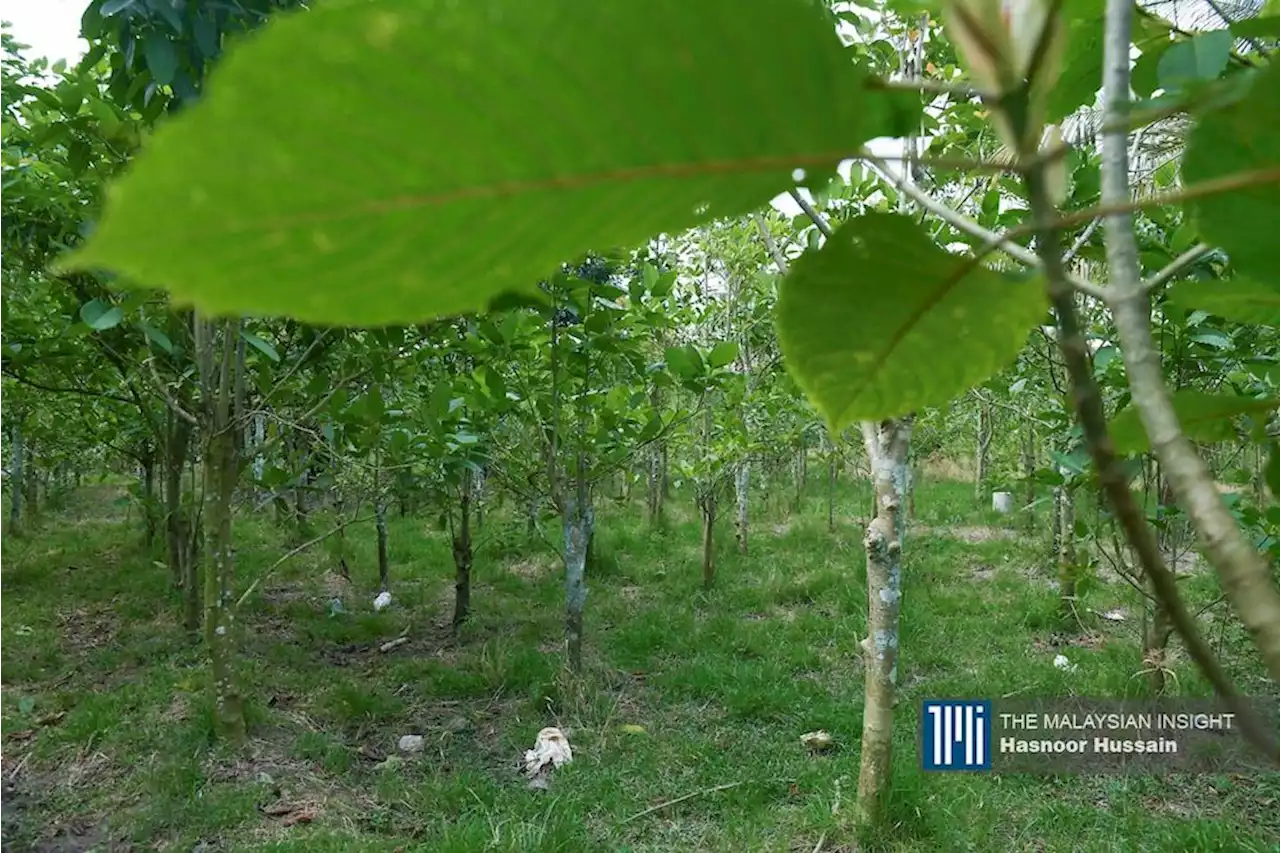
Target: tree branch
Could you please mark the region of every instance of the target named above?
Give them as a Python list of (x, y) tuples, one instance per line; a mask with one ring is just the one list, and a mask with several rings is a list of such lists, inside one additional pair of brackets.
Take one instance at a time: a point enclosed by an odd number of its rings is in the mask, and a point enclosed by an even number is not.
[[(1057, 315), (1060, 347), (1070, 376), (1075, 408), (1102, 487), (1174, 627), (1183, 638), (1187, 651), (1229, 706), (1237, 713), (1246, 736), (1272, 759), (1280, 762), (1280, 752), (1273, 738), (1238, 691), (1200, 635), (1193, 617), (1188, 613), (1180, 597), (1175, 577), (1166, 564), (1148, 522), (1134, 499), (1108, 433), (1100, 391), (1090, 369), (1087, 344), (1076, 314), (1074, 299), (1062, 262), (1059, 221), (1048, 191), (1044, 168), (1028, 171), (1025, 178), (1029, 193), (1038, 252), (1044, 265), (1050, 299)], [(1124, 63), (1119, 72), (1127, 98), (1129, 29), (1133, 0), (1107, 0), (1106, 86), (1114, 97), (1118, 63)], [(1104, 149), (1104, 175), (1108, 170), (1106, 159), (1118, 157), (1128, 167), (1123, 135), (1117, 147), (1114, 138)], [(1112, 180), (1124, 181), (1124, 193), (1128, 193), (1127, 167), (1116, 173), (1112, 162)], [(1108, 253), (1115, 251), (1108, 240)], [(1111, 102), (1110, 109), (1123, 108)], [(1126, 363), (1130, 355), (1126, 347)]]
[(134, 406), (136, 402), (131, 399), (108, 392), (75, 387), (64, 387), (48, 385), (28, 378), (5, 368), (3, 375), (20, 383), (36, 389), (52, 393), (67, 393), (119, 402)]
[(752, 218), (761, 236), (767, 250), (779, 272), (784, 277), (789, 274), (789, 263), (777, 244), (773, 239), (762, 216), (757, 212), (752, 214)]
[[(1123, 209), (1129, 195), (1126, 135), (1122, 130), (1103, 134), (1102, 205), (1113, 209), (1106, 219), (1108, 260), (1114, 293), (1112, 308), (1132, 396), (1154, 452), (1178, 500), (1195, 529), (1206, 558), (1218, 574), (1225, 594), (1258, 646), (1273, 680), (1280, 681), (1280, 593), (1271, 579), (1269, 567), (1240, 530), (1217, 491), (1211, 471), (1182, 430), (1164, 380), (1159, 352), (1151, 337), (1149, 293), (1141, 281), (1137, 245), (1132, 219)], [(1108, 0), (1104, 72), (1104, 99), (1107, 115), (1120, 116), (1127, 110), (1129, 98), (1129, 55), (1132, 3), (1127, 0)], [(1174, 624), (1191, 646), (1183, 626), (1175, 619)], [(1214, 675), (1193, 652), (1205, 675)]]
[(1153, 276), (1142, 284), (1141, 289), (1143, 293), (1149, 294), (1182, 273), (1189, 266), (1212, 251), (1211, 247), (1203, 242), (1185, 251)]
[[(1002, 236), (991, 231), (935, 199), (908, 179), (906, 175), (894, 176), (882, 159), (867, 154), (865, 158), (882, 178), (927, 210), (962, 232), (985, 241), (985, 245), (975, 253), (974, 264), (991, 250), (998, 249), (1025, 265), (1037, 268), (1041, 266), (1040, 259), (1032, 252), (1010, 239), (1011, 231)], [(1097, 285), (1069, 276), (1070, 285), (1080, 292), (1100, 301), (1106, 301), (1106, 292)]]

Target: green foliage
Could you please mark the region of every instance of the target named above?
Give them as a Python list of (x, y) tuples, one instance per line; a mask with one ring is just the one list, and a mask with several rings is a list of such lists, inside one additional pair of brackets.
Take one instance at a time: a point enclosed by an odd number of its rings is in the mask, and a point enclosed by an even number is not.
[(1216, 30), (1200, 34), (1172, 45), (1161, 54), (1157, 69), (1157, 75), (1160, 87), (1168, 91), (1176, 91), (1187, 85), (1217, 78), (1227, 65), (1232, 44), (1231, 32), (1225, 30)]
[[(1280, 405), (1280, 398), (1253, 398), (1235, 395), (1213, 394), (1191, 389), (1184, 389), (1172, 394), (1173, 407), (1186, 435), (1196, 441), (1211, 442), (1229, 440), (1235, 437), (1233, 421), (1239, 415), (1273, 410)], [(1136, 407), (1130, 406), (1119, 413), (1110, 423), (1110, 432), (1117, 451), (1122, 454), (1133, 454), (1149, 451), (1149, 441)]]
[(800, 258), (782, 289), (778, 305), (778, 336), (790, 372), (836, 432), (856, 420), (883, 418), (942, 403), (987, 378), (1014, 359), (1026, 340), (1028, 330), (1044, 317), (1047, 307), (1043, 290), (1037, 280), (1019, 280), (938, 248), (924, 231), (905, 216), (870, 213), (846, 222), (819, 251)]
[(1225, 319), (1241, 323), (1264, 325), (1280, 329), (1280, 288), (1265, 285), (1253, 280), (1239, 278), (1225, 281), (1193, 280), (1177, 283), (1169, 292), (1167, 302), (1185, 310), (1200, 309)]
[(1183, 165), (1184, 178), (1190, 185), (1243, 173), (1270, 173), (1268, 179), (1258, 174), (1250, 186), (1196, 200), (1192, 205), (1201, 234), (1226, 250), (1237, 272), (1260, 281), (1269, 280), (1280, 266), (1280, 241), (1275, 240), (1272, 224), (1280, 218), (1280, 193), (1276, 192), (1277, 171), (1280, 167), (1280, 130), (1273, 118), (1280, 113), (1280, 66), (1275, 65), (1253, 74), (1248, 92), (1239, 100), (1203, 115), (1191, 133)]
[(1048, 95), (1046, 106), (1046, 122), (1057, 122), (1084, 106), (1092, 106), (1096, 94), (1100, 87), (1103, 58), (1103, 29), (1100, 24), (1106, 5), (1105, 0), (1078, 0), (1071, 5), (1062, 74)]
[[(870, 91), (813, 5), (796, 0), (639, 4), (623, 0), (594, 4), (590, 15), (562, 16), (554, 4), (491, 0), (461, 4), (322, 4), (308, 13), (284, 18), (222, 61), (215, 84), (201, 103), (160, 128), (129, 176), (117, 186), (96, 233), (66, 266), (108, 267), (213, 313), (285, 314), (308, 321), (371, 326), (479, 309), (501, 292), (529, 288), (565, 260), (593, 248), (633, 244), (659, 232), (675, 232), (714, 217), (745, 213), (790, 185), (794, 168), (804, 168), (813, 187), (827, 182), (839, 160), (863, 141), (909, 128), (914, 113), (902, 98)], [(787, 74), (757, 74), (762, 55)], [(648, 32), (645, 50), (634, 50), (634, 34)], [(653, 29), (653, 20), (679, 20), (679, 25)], [(466, 97), (457, 90), (458, 74), (466, 75)]]

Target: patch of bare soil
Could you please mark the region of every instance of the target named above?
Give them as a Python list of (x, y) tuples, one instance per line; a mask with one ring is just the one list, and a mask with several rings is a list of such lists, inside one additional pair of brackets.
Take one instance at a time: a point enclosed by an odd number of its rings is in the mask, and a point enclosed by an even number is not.
[(977, 564), (970, 569), (968, 573), (968, 577), (973, 580), (980, 581), (989, 581), (995, 578), (998, 571), (996, 567), (988, 564)]
[(973, 544), (996, 540), (1010, 540), (1019, 538), (1017, 532), (1001, 527), (979, 525), (967, 526), (956, 525), (941, 527), (933, 527), (925, 525), (920, 525), (913, 528), (916, 532), (939, 537), (957, 539)]
[(121, 772), (119, 765), (101, 751), (82, 751), (55, 768), (36, 772), (29, 768), (30, 753), (18, 751), (9, 746), (3, 758), (3, 787), (0, 792), (0, 849), (5, 853), (21, 850), (33, 853), (87, 853), (91, 851), (130, 851), (135, 848), (111, 832), (106, 817), (100, 814), (73, 815), (64, 820), (47, 810), (52, 795), (92, 788), (109, 787)]
[(57, 617), (60, 635), (63, 643), (71, 653), (76, 654), (113, 643), (120, 627), (115, 600), (111, 602), (94, 606), (82, 606), (59, 612)]
[(549, 559), (535, 557), (517, 561), (508, 565), (508, 571), (528, 581), (537, 581), (551, 573), (554, 567)]
[(1044, 638), (1038, 638), (1033, 641), (1032, 647), (1034, 651), (1042, 653), (1052, 652), (1067, 647), (1083, 648), (1093, 650), (1101, 649), (1107, 638), (1102, 634), (1091, 631), (1078, 634), (1072, 634), (1055, 632)]

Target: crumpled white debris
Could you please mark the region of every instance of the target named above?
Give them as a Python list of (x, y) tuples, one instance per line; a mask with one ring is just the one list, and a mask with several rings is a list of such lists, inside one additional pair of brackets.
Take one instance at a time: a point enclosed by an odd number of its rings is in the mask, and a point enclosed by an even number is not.
[(390, 606), (392, 602), (392, 598), (390, 592), (383, 589), (375, 598), (373, 602), (374, 609), (379, 612)]
[(1054, 660), (1054, 666), (1059, 669), (1069, 672), (1074, 672), (1078, 669), (1077, 665), (1073, 663), (1064, 655), (1058, 654)]
[(547, 780), (551, 771), (573, 760), (572, 751), (567, 738), (561, 730), (555, 727), (548, 727), (539, 731), (534, 747), (524, 753), (524, 774), (530, 778), (530, 787), (543, 789), (547, 788)]

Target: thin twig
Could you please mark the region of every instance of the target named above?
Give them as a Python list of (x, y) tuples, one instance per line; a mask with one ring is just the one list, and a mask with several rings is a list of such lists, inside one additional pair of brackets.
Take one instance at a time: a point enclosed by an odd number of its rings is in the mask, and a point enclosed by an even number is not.
[(162, 397), (173, 412), (183, 420), (194, 426), (200, 426), (197, 418), (180, 405), (168, 392), (164, 387), (163, 381), (156, 370), (154, 362), (148, 359), (147, 363), (155, 380), (154, 388)]
[(354, 516), (352, 519), (342, 522), (330, 530), (296, 547), (285, 554), (258, 576), (235, 603), (235, 609), (240, 608), (261, 583), (286, 561), (323, 540), (343, 530), (347, 527), (360, 521), (368, 521), (370, 518), (360, 519)]
[[(974, 265), (989, 251), (999, 249), (1021, 263), (1034, 268), (1040, 267), (1040, 259), (1032, 252), (1010, 239), (1011, 231), (1002, 236), (989, 230), (960, 213), (934, 199), (904, 176), (894, 176), (880, 158), (868, 156), (867, 160), (881, 177), (929, 211), (962, 232), (985, 241), (985, 245), (976, 252), (973, 261)], [(1068, 280), (1072, 287), (1090, 297), (1105, 302), (1106, 292), (1100, 286), (1069, 275)]]
[(673, 799), (665, 801), (635, 814), (619, 822), (619, 826), (623, 825), (680, 803), (702, 796), (738, 787), (745, 784), (745, 780), (718, 785), (708, 788), (700, 789)]
[(818, 229), (826, 238), (830, 238), (833, 233), (833, 229), (829, 223), (803, 196), (797, 189), (793, 188), (788, 192)]
[(1200, 243), (1185, 251), (1149, 279), (1142, 283), (1141, 289), (1144, 294), (1149, 294), (1180, 274), (1188, 267), (1204, 256), (1212, 251), (1212, 247), (1204, 243)]

